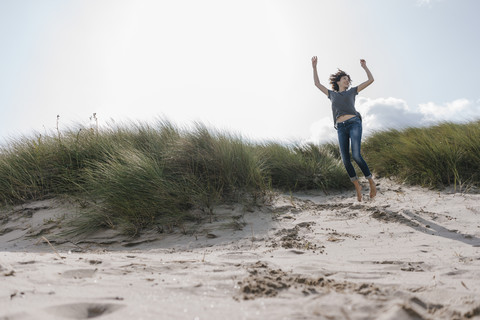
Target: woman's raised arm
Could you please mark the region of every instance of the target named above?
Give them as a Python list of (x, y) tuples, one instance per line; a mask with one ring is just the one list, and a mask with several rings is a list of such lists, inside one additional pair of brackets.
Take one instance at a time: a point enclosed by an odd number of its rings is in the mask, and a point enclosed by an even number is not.
[(315, 56), (310, 60), (312, 60), (312, 64), (314, 76), (314, 80), (315, 86), (321, 90), (324, 94), (328, 96), (328, 89), (320, 83), (317, 71), (317, 57)]
[(366, 65), (366, 61), (363, 59), (360, 60), (361, 67), (365, 70), (367, 74), (368, 80), (360, 84), (357, 88), (357, 93), (361, 91), (374, 82), (374, 79), (372, 74)]

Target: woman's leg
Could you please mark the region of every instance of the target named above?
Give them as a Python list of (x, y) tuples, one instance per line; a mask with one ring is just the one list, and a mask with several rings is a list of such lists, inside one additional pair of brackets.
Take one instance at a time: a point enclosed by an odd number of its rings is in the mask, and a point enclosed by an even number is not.
[(355, 170), (350, 159), (350, 133), (347, 126), (338, 126), (337, 132), (338, 134), (338, 138), (340, 151), (343, 163), (349, 176), (352, 182), (353, 181), (358, 179)]
[(360, 203), (362, 200), (361, 186), (358, 181), (358, 179), (353, 181), (352, 181), (355, 187), (357, 198), (357, 199)]
[(362, 171), (366, 178), (368, 179), (370, 187), (370, 197), (373, 198), (376, 196), (376, 188), (375, 183), (372, 178), (372, 175), (366, 162), (361, 155), (360, 149), (361, 149), (362, 124), (361, 120), (356, 120), (350, 128), (350, 133), (352, 149), (352, 156), (354, 160)]
[(355, 187), (358, 201), (362, 201), (361, 187), (358, 181), (358, 178), (355, 171), (350, 159), (350, 136), (349, 132), (348, 127), (343, 125), (341, 126), (339, 125), (337, 129), (339, 144), (342, 160), (349, 176), (351, 180)]

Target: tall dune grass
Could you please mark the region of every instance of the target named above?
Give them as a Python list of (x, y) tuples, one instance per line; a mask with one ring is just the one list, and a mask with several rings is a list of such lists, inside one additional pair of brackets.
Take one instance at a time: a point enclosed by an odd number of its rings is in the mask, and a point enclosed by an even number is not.
[(190, 218), (189, 209), (198, 208), (210, 216), (215, 205), (230, 202), (261, 202), (272, 187), (287, 191), (316, 188), (325, 190), (349, 186), (349, 181), (340, 161), (333, 156), (329, 150), (315, 145), (299, 146), (286, 146), (274, 143), (262, 144), (249, 142), (240, 136), (207, 128), (201, 123), (189, 129), (182, 129), (166, 121), (160, 121), (154, 125), (135, 123), (96, 130), (83, 127), (78, 127), (46, 136), (38, 135), (11, 141), (0, 153), (0, 200), (5, 204), (12, 204), (62, 195), (69, 195), (81, 200), (86, 207), (74, 223), (76, 232), (88, 233), (101, 228), (118, 228), (131, 235), (139, 234), (142, 229), (164, 224), (177, 225)]
[(451, 185), (457, 187), (480, 186), (480, 121), (476, 121), (465, 124), (444, 123), (427, 128), (410, 128), (402, 131), (392, 130), (376, 133), (367, 139), (363, 149), (369, 164), (377, 174), (384, 176), (397, 177), (409, 183), (423, 186), (436, 188)]
[[(337, 145), (331, 143), (322, 145), (306, 144), (286, 145), (274, 142), (254, 143), (234, 134), (212, 130), (199, 123), (190, 129), (180, 128), (167, 121), (159, 121), (154, 125), (138, 123), (95, 129), (78, 126), (55, 134), (24, 137), (11, 141), (0, 150), (0, 201), (6, 205), (64, 195), (75, 197), (86, 207), (74, 222), (76, 232), (87, 233), (102, 228), (118, 228), (131, 235), (139, 234), (142, 229), (162, 225), (180, 225), (190, 217), (189, 212), (192, 208), (200, 209), (206, 216), (212, 215), (215, 205), (230, 202), (242, 202), (257, 203), (263, 201), (270, 190), (296, 191), (310, 189), (319, 189), (327, 192), (331, 189), (351, 188), (351, 184), (341, 161)], [(369, 137), (363, 145), (363, 153), (376, 175), (396, 177), (410, 183), (431, 187), (480, 185), (480, 121), (464, 124), (445, 123), (428, 128), (411, 128), (403, 131), (391, 130), (377, 133)]]
[(273, 187), (281, 189), (295, 191), (309, 189), (321, 189), (325, 191), (332, 189), (339, 189), (351, 186), (348, 176), (340, 161), (336, 156), (332, 154), (330, 149), (323, 146), (318, 146), (313, 144), (301, 145), (296, 145), (289, 148), (277, 143), (269, 143), (257, 147), (258, 151), (265, 163), (265, 170)]

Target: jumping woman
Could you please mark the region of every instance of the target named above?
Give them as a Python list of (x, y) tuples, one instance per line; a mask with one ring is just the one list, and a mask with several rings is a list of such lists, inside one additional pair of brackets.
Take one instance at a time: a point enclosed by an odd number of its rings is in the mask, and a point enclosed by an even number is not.
[(357, 175), (350, 159), (350, 143), (353, 158), (369, 182), (370, 188), (370, 198), (376, 197), (376, 186), (371, 173), (367, 164), (361, 155), (360, 150), (362, 131), (362, 122), (361, 115), (355, 110), (355, 96), (372, 83), (374, 79), (370, 71), (366, 65), (366, 61), (362, 59), (360, 61), (361, 66), (365, 71), (369, 79), (356, 87), (349, 88), (351, 84), (351, 77), (343, 71), (339, 69), (337, 73), (330, 75), (330, 83), (333, 90), (328, 89), (320, 83), (317, 71), (317, 56), (311, 57), (314, 74), (314, 80), (315, 86), (321, 90), (331, 101), (333, 114), (334, 126), (337, 131), (340, 150), (343, 162), (349, 176), (355, 187), (358, 201), (362, 201), (361, 185), (359, 184)]

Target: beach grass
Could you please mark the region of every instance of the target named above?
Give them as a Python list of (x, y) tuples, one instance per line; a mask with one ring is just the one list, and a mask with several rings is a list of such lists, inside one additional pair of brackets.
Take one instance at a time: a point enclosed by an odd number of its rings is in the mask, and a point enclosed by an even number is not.
[(480, 121), (474, 121), (465, 124), (443, 123), (429, 127), (421, 128), (410, 128), (403, 130), (392, 130), (375, 133), (367, 139), (362, 148), (368, 163), (377, 175), (398, 178), (408, 183), (431, 188), (442, 188), (446, 186), (465, 188), (473, 186), (480, 187)]
[(265, 161), (265, 170), (272, 186), (277, 189), (295, 191), (313, 189), (320, 189), (326, 192), (331, 189), (341, 189), (351, 187), (351, 184), (347, 174), (339, 158), (334, 155), (328, 147), (311, 144), (306, 144), (302, 145), (298, 144), (288, 147), (278, 143), (271, 142), (257, 147), (260, 157)]
[[(266, 142), (252, 142), (240, 135), (208, 128), (200, 122), (184, 129), (165, 120), (159, 120), (153, 124), (130, 123), (102, 128), (75, 126), (64, 131), (10, 140), (0, 151), (0, 200), (5, 207), (35, 200), (67, 196), (80, 204), (78, 213), (71, 221), (72, 233), (87, 234), (105, 228), (117, 229), (132, 236), (140, 234), (146, 228), (172, 228), (200, 217), (191, 215), (192, 210), (204, 213), (204, 217), (212, 219), (216, 205), (230, 203), (243, 203), (247, 206), (259, 205), (267, 201), (273, 190), (292, 192), (313, 189), (327, 192), (353, 187), (342, 164), (338, 147), (335, 143), (313, 144)], [(458, 187), (480, 186), (480, 121), (463, 124), (444, 123), (430, 127), (378, 132), (368, 137), (363, 144), (363, 154), (376, 176), (394, 177), (408, 183), (434, 188), (439, 188), (451, 185)]]
[(189, 213), (193, 209), (198, 209), (211, 219), (215, 205), (229, 203), (262, 204), (272, 190), (295, 191), (310, 189), (328, 190), (349, 187), (349, 181), (341, 163), (328, 149), (314, 145), (284, 145), (277, 143), (254, 143), (239, 135), (208, 128), (202, 124), (198, 123), (188, 128), (181, 128), (167, 121), (159, 120), (155, 124), (131, 123), (98, 129), (78, 126), (48, 135), (37, 135), (10, 141), (0, 152), (0, 199), (4, 205), (9, 205), (66, 195), (79, 201), (83, 208), (71, 223), (73, 232), (87, 234), (103, 228), (114, 228), (131, 235), (139, 235), (143, 229), (158, 226), (178, 226), (187, 220), (194, 219)]

